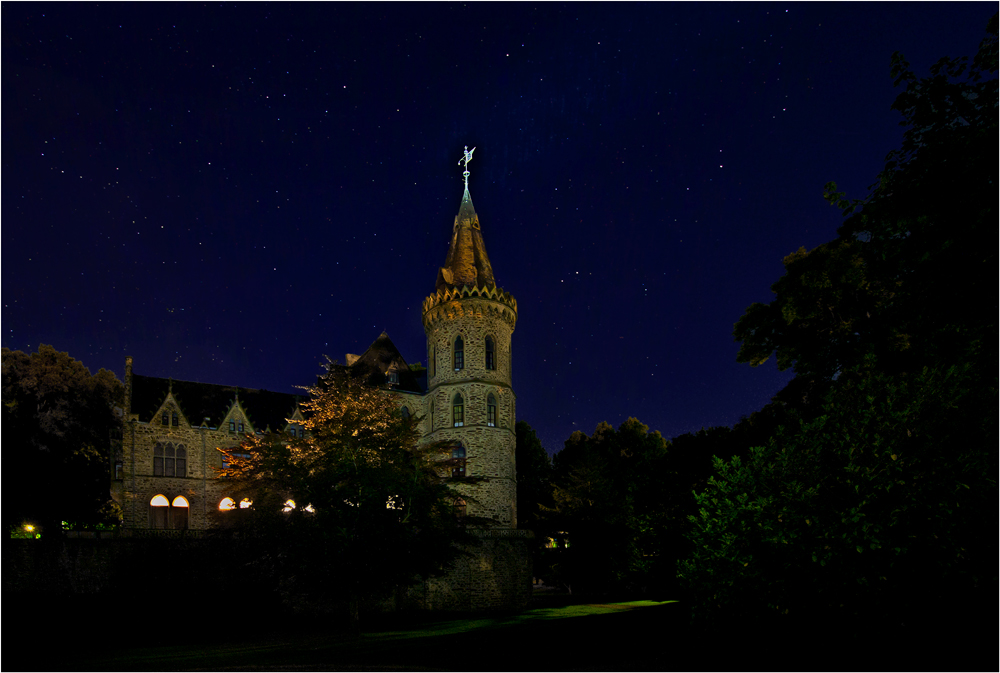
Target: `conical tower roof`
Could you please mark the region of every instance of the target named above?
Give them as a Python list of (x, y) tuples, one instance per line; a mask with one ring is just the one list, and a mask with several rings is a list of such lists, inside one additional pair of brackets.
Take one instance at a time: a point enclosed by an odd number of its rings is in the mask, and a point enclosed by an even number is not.
[(459, 211), (454, 222), (452, 238), (444, 266), (439, 269), (436, 284), (436, 290), (466, 286), (484, 288), (493, 288), (496, 284), (491, 265), (485, 249), (478, 216), (475, 211), (468, 188), (466, 184)]

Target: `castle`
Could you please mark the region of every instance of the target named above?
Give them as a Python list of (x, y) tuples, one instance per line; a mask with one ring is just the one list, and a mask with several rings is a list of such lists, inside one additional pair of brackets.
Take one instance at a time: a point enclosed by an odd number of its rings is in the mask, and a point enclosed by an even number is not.
[[(445, 441), (451, 446), (455, 474), (482, 477), (475, 485), (463, 485), (461, 504), (467, 514), (492, 519), (495, 525), (476, 531), (483, 541), (472, 556), (462, 558), (445, 578), (430, 579), (408, 592), (409, 602), (418, 607), (459, 610), (523, 607), (530, 593), (531, 567), (527, 543), (528, 531), (516, 530), (515, 399), (511, 383), (511, 338), (517, 319), (517, 303), (510, 294), (497, 287), (468, 188), (468, 165), (472, 152), (465, 151), (465, 188), (445, 262), (438, 272), (434, 290), (423, 302), (422, 320), (427, 340), (427, 370), (413, 371), (384, 332), (363, 355), (347, 354), (345, 366), (373, 371), (375, 381), (398, 400), (402, 414), (422, 416), (421, 443)], [(206, 530), (210, 525), (210, 513), (240, 506), (226, 492), (226, 482), (215, 478), (224, 456), (215, 448), (237, 446), (246, 434), (280, 432), (294, 436), (302, 431), (298, 395), (134, 375), (132, 357), (127, 357), (125, 375), (126, 396), (122, 440), (115, 450), (111, 492), (123, 510), (123, 529), (126, 534), (152, 530)]]

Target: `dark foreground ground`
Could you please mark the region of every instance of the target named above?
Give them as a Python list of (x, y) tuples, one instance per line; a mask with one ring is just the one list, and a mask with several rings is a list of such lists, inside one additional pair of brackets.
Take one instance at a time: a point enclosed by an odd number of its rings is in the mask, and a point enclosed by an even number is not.
[(451, 670), (546, 671), (581, 670), (997, 670), (995, 625), (995, 596), (983, 629), (958, 628), (934, 614), (914, 615), (914, 625), (903, 628), (888, 624), (864, 634), (845, 635), (836, 625), (788, 622), (781, 626), (747, 624), (698, 630), (689, 625), (685, 607), (680, 602), (629, 601), (603, 602), (558, 595), (537, 596), (528, 610), (518, 615), (450, 615), (418, 613), (363, 617), (361, 637), (347, 636), (343, 623), (331, 618), (278, 616), (269, 608), (256, 610), (246, 605), (231, 609), (208, 600), (195, 601), (165, 592), (160, 601), (100, 600), (78, 597), (72, 600), (5, 594), (3, 605), (3, 670), (82, 670), (105, 671), (162, 670)]

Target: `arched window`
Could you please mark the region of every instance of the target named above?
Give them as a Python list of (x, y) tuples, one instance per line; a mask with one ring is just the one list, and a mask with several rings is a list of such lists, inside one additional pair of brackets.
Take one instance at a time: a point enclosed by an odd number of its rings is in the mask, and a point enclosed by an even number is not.
[(231, 511), (236, 509), (236, 504), (234, 500), (229, 497), (224, 497), (217, 507), (221, 511)]
[(453, 427), (464, 427), (464, 405), (462, 396), (457, 392), (453, 400)]
[(153, 497), (150, 502), (150, 527), (154, 529), (166, 529), (168, 526), (170, 503), (164, 495), (158, 494)]
[[(176, 456), (175, 448), (171, 443), (163, 444), (159, 442), (154, 446), (153, 469), (153, 475), (171, 477), (175, 476)], [(186, 452), (182, 450), (182, 463), (186, 471)]]
[(457, 336), (454, 343), (453, 356), (454, 370), (457, 371), (464, 369), (464, 343), (461, 336)]
[(487, 370), (495, 370), (495, 353), (494, 340), (489, 335), (485, 339), (485, 366)]
[(461, 518), (466, 516), (467, 505), (465, 499), (459, 498), (455, 500), (453, 505), (454, 509), (454, 513), (457, 518)]
[(179, 416), (178, 414), (175, 410), (172, 414), (172, 421), (171, 423), (173, 427), (179, 427)]
[(189, 504), (186, 498), (182, 496), (176, 496), (171, 504), (171, 528), (177, 530), (184, 530), (188, 528), (188, 516)]
[(465, 476), (466, 468), (466, 451), (463, 445), (459, 444), (452, 448), (451, 460), (452, 468), (452, 478), (460, 478)]
[(162, 412), (161, 421), (161, 425), (165, 426), (169, 426), (170, 419), (169, 417), (169, 413), (168, 411), (164, 411)]
[(487, 423), (488, 427), (497, 427), (497, 409), (496, 400), (492, 393), (487, 396)]
[(175, 459), (176, 467), (175, 476), (182, 477), (187, 477), (186, 462), (186, 448), (182, 445), (178, 445), (176, 449), (176, 461)]
[(435, 348), (432, 344), (429, 347), (428, 361), (429, 365), (429, 376), (431, 377), (435, 376), (436, 364), (436, 355)]

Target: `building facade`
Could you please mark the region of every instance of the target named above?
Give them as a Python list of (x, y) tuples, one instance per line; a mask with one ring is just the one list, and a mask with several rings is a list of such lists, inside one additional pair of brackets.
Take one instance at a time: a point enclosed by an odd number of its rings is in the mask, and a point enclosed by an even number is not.
[[(420, 607), (465, 610), (518, 607), (526, 603), (530, 590), (530, 555), (527, 545), (528, 532), (516, 530), (515, 397), (513, 390), (511, 338), (517, 321), (517, 303), (510, 294), (497, 287), (468, 188), (466, 184), (444, 265), (438, 269), (434, 290), (423, 302), (422, 320), (427, 342), (427, 370), (413, 371), (384, 332), (362, 355), (347, 354), (345, 366), (373, 371), (375, 381), (398, 399), (402, 414), (422, 416), (421, 442), (446, 442), (452, 448), (453, 476), (480, 476), (475, 484), (461, 484), (457, 503), (466, 514), (492, 520), (494, 525), (478, 530), (484, 542), (472, 556), (462, 559), (447, 577), (429, 581), (409, 593), (409, 602)], [(130, 356), (125, 371), (126, 402), (121, 441), (115, 448), (112, 496), (123, 507), (125, 532), (156, 530), (206, 530), (214, 510), (238, 507), (215, 474), (223, 465), (219, 448), (236, 446), (247, 434), (281, 432), (294, 435), (301, 432), (300, 396), (273, 392), (134, 375)]]

